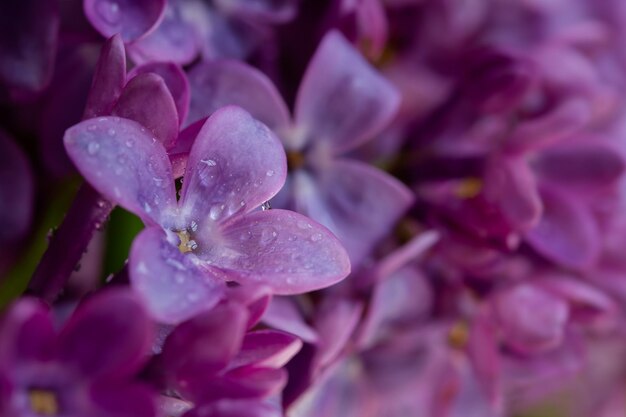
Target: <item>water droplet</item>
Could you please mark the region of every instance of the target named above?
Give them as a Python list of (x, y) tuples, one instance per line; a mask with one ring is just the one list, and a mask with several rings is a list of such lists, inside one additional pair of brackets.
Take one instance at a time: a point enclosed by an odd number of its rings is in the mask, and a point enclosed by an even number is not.
[(261, 209), (264, 211), (269, 210), (271, 209), (271, 205), (270, 201), (266, 201), (261, 205)]
[(152, 210), (152, 208), (146, 201), (143, 206), (143, 208), (146, 213), (150, 213)]
[(106, 202), (103, 200), (98, 200), (97, 202), (97, 206), (100, 208), (104, 208), (106, 206)]
[(200, 162), (210, 167), (213, 167), (217, 165), (215, 161), (211, 159), (202, 159)]
[(266, 176), (270, 177), (274, 175), (275, 172), (273, 170), (269, 170), (267, 171), (266, 172)]
[(297, 222), (297, 227), (304, 230), (307, 229), (311, 229), (312, 227), (313, 226), (309, 223), (301, 220)]
[(322, 234), (318, 233), (315, 233), (310, 237), (311, 241), (316, 242), (320, 241), (322, 238), (323, 237)]
[(103, 0), (98, 3), (96, 7), (97, 12), (103, 20), (107, 23), (111, 25), (115, 25), (119, 23), (121, 19), (121, 13), (119, 4), (115, 1)]
[(93, 155), (97, 154), (100, 148), (100, 147), (99, 143), (95, 142), (90, 142), (87, 147), (87, 151), (89, 155)]
[(133, 147), (133, 141), (129, 139), (125, 141), (125, 143), (126, 147), (131, 148)]
[(160, 188), (164, 187), (165, 183), (164, 179), (159, 177), (153, 177), (153, 180), (156, 186)]
[(107, 130), (107, 132), (109, 136), (113, 137), (117, 134), (116, 133), (115, 129), (111, 128)]
[(193, 250), (197, 249), (198, 245), (196, 241), (194, 240), (189, 240), (186, 244), (187, 247), (193, 251)]
[(197, 231), (198, 227), (198, 225), (196, 221), (192, 221), (190, 224), (190, 228), (192, 232), (193, 232)]
[(175, 269), (183, 271), (184, 269), (185, 271), (185, 266), (180, 262), (173, 258), (166, 258), (165, 262), (169, 265), (174, 267)]
[(92, 124), (93, 125), (88, 126), (87, 130), (91, 132), (92, 132), (96, 131), (97, 127), (96, 126)]
[(210, 208), (209, 214), (210, 218), (215, 221), (219, 219), (222, 213), (224, 205), (220, 206), (216, 205)]

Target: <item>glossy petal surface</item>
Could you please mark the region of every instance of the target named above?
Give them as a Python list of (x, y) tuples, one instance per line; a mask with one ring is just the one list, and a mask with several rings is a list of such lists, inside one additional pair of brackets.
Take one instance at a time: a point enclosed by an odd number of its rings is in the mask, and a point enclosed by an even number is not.
[(295, 336), (275, 330), (260, 330), (247, 333), (245, 337), (240, 351), (230, 364), (230, 368), (235, 368), (245, 366), (280, 368), (286, 364), (302, 347), (302, 342)]
[(91, 185), (107, 198), (139, 216), (147, 223), (159, 223), (164, 212), (175, 207), (176, 201), (170, 162), (161, 143), (154, 138), (139, 124), (130, 120), (113, 117), (86, 120), (68, 129), (64, 138), (66, 150), (79, 171)]
[(391, 121), (400, 103), (400, 95), (389, 82), (375, 71), (340, 33), (333, 31), (325, 36), (308, 67), (298, 93), (295, 111), (295, 122), (298, 128), (308, 132), (309, 140), (315, 141), (322, 140), (330, 142), (337, 154), (354, 148), (376, 134)]
[(212, 265), (224, 270), (236, 277), (238, 281), (245, 285), (245, 281), (262, 283), (272, 288), (275, 294), (292, 294), (310, 291), (332, 285), (348, 275), (351, 266), (347, 254), (335, 237), (324, 227), (297, 213), (283, 210), (270, 210), (252, 213), (234, 218), (222, 226), (222, 247), (211, 256)]
[(176, 244), (169, 241), (163, 231), (155, 227), (145, 229), (135, 240), (131, 249), (130, 260), (130, 276), (132, 285), (144, 302), (152, 316), (159, 321), (165, 323), (175, 324), (190, 318), (199, 313), (209, 310), (217, 304), (224, 294), (224, 283), (213, 277), (209, 272), (199, 269), (192, 255), (188, 255), (181, 253)]
[(256, 208), (276, 194), (285, 181), (286, 171), (286, 159), (282, 146), (274, 134), (264, 125), (251, 117), (246, 111), (234, 106), (229, 106), (213, 114), (204, 125), (195, 140), (188, 159), (181, 196), (181, 206), (185, 216), (189, 216), (201, 224), (206, 220), (219, 221), (237, 212), (248, 212)]

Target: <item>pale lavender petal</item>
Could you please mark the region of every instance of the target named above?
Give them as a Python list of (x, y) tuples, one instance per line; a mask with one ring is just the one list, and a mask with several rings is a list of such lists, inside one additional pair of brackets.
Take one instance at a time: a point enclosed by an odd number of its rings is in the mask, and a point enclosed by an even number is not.
[(107, 198), (139, 216), (147, 223), (160, 223), (167, 211), (175, 208), (176, 200), (171, 166), (162, 144), (155, 139), (140, 125), (133, 121), (116, 117), (104, 117), (84, 121), (67, 130), (64, 139), (66, 150), (79, 171), (94, 188)]
[(35, 194), (33, 173), (30, 164), (23, 151), (15, 144), (13, 139), (0, 130), (0, 245), (12, 243), (24, 237), (30, 227), (32, 219)]
[(256, 22), (279, 23), (287, 22), (294, 18), (298, 7), (298, 0), (215, 0), (215, 4), (220, 10), (229, 15), (244, 19), (250, 20)]
[(518, 231), (525, 231), (537, 224), (540, 219), (543, 207), (537, 186), (534, 174), (524, 159), (520, 157), (509, 157), (502, 155), (496, 155), (488, 160), (484, 175), (483, 193), (486, 200), (499, 208), (513, 230)]
[(154, 73), (160, 76), (165, 82), (175, 103), (178, 115), (179, 125), (183, 124), (187, 116), (189, 110), (190, 96), (190, 86), (186, 74), (180, 66), (171, 62), (152, 62), (134, 68), (128, 75), (129, 80), (139, 74)]
[(233, 303), (221, 304), (212, 310), (198, 315), (178, 326), (167, 339), (162, 352), (164, 365), (169, 375), (181, 388), (186, 386), (189, 381), (196, 381), (198, 384), (191, 384), (190, 389), (195, 389), (192, 385), (202, 385), (203, 380), (210, 380), (218, 372), (224, 369), (241, 348), (248, 318), (246, 310), (241, 306)]
[(144, 36), (156, 27), (162, 19), (165, 10), (166, 0), (83, 0), (84, 13), (89, 21), (98, 32), (107, 37), (113, 36), (114, 34), (119, 33), (125, 43), (134, 41)]
[(194, 122), (210, 115), (218, 109), (227, 105), (236, 105), (242, 107), (254, 117), (273, 129), (286, 126), (289, 122), (289, 112), (279, 92), (266, 75), (253, 67), (238, 61), (220, 60), (209, 62), (204, 62), (195, 66), (190, 70), (188, 75), (191, 88), (191, 104), (188, 122)]
[(15, 89), (18, 94), (23, 93), (27, 94), (40, 91), (46, 87), (50, 81), (52, 76), (59, 34), (60, 19), (58, 2), (46, 0), (23, 0), (21, 1), (4, 1), (0, 3), (0, 15), (2, 19), (0, 26), (0, 83), (6, 83), (10, 89)]
[(304, 187), (295, 190), (298, 210), (329, 228), (347, 249), (353, 264), (358, 265), (380, 239), (387, 234), (402, 214), (410, 207), (414, 198), (412, 192), (402, 183), (390, 175), (361, 162), (341, 159), (334, 161), (324, 172), (320, 173), (321, 177), (314, 179), (318, 188), (317, 192), (307, 193)]
[(240, 399), (236, 400), (228, 399), (219, 399), (221, 400), (198, 406), (184, 415), (183, 417), (282, 417), (283, 414), (278, 406), (252, 399)]
[(267, 310), (262, 318), (263, 323), (269, 326), (295, 335), (304, 341), (310, 343), (316, 343), (318, 339), (317, 332), (305, 322), (301, 313), (297, 308), (294, 301), (288, 297), (279, 297), (273, 297)]
[(122, 378), (134, 375), (147, 360), (147, 354), (151, 346), (154, 333), (153, 324), (137, 297), (127, 288), (116, 288), (105, 291), (82, 302), (64, 326), (59, 337), (59, 357), (67, 367), (73, 367), (89, 378)]
[(185, 216), (190, 216), (200, 224), (205, 220), (221, 221), (238, 212), (243, 213), (249, 212), (274, 196), (282, 186), (285, 180), (287, 170), (285, 153), (278, 139), (267, 127), (250, 116), (246, 111), (234, 106), (228, 106), (214, 113), (203, 126), (192, 147), (187, 164), (181, 196), (181, 206)]
[(535, 285), (529, 284), (521, 284), (500, 292), (495, 298), (493, 304), (494, 311), (504, 340), (507, 345), (523, 353), (530, 353), (547, 351), (558, 347), (562, 340), (569, 315), (569, 309), (567, 303), (561, 298), (550, 293)]
[(167, 2), (163, 18), (159, 25), (148, 35), (129, 45), (129, 54), (135, 63), (141, 64), (153, 62), (162, 62), (171, 61), (183, 65), (191, 63), (200, 51), (200, 40), (194, 28), (185, 18), (184, 8), (191, 2), (171, 0)]
[(544, 150), (533, 159), (533, 168), (542, 179), (568, 187), (578, 187), (590, 190), (604, 189), (616, 184), (623, 174), (625, 169), (624, 157), (611, 145), (596, 138), (591, 138), (583, 141), (569, 141)]
[(172, 147), (178, 135), (179, 120), (175, 102), (163, 78), (154, 73), (145, 73), (136, 76), (128, 81), (112, 111), (112, 115), (136, 121), (144, 127), (164, 145), (166, 149)]
[(335, 283), (346, 277), (350, 271), (350, 263), (346, 252), (330, 231), (306, 217), (294, 212), (273, 209), (234, 217), (229, 221), (221, 225), (222, 244), (210, 254), (212, 265), (225, 271), (242, 284), (248, 282), (261, 283), (271, 287), (275, 294), (293, 294), (306, 292), (326, 287)]
[(91, 85), (85, 108), (84, 115), (84, 119), (109, 115), (121, 94), (126, 82), (126, 62), (124, 45), (120, 36), (117, 34), (107, 40), (102, 47)]
[(539, 253), (548, 259), (562, 266), (579, 269), (591, 266), (597, 258), (600, 250), (600, 240), (599, 231), (589, 207), (580, 198), (568, 194), (564, 191), (553, 188), (542, 187), (541, 194), (544, 210), (543, 214), (539, 223), (525, 234), (525, 239), (528, 244)]
[(314, 362), (314, 367), (322, 369), (330, 365), (338, 357), (340, 353), (346, 346), (358, 323), (363, 311), (363, 304), (358, 301), (346, 298), (330, 297), (324, 300), (318, 308), (317, 313), (314, 319), (314, 326), (317, 331), (319, 336), (318, 344), (318, 350)]
[(246, 334), (241, 349), (235, 358), (231, 362), (228, 367), (232, 369), (245, 366), (279, 368), (283, 367), (302, 347), (302, 341), (296, 337), (287, 333), (273, 330), (258, 330)]
[(337, 154), (352, 149), (379, 133), (393, 118), (400, 104), (400, 95), (392, 85), (372, 68), (359, 53), (339, 32), (332, 31), (325, 36), (308, 67), (298, 93), (295, 110), (295, 121), (298, 128), (307, 133), (309, 141), (329, 141)]
[(166, 234), (157, 227), (144, 229), (135, 239), (131, 248), (129, 270), (131, 283), (134, 289), (140, 296), (152, 316), (159, 322), (173, 324), (179, 323), (199, 313), (209, 310), (215, 306), (224, 295), (225, 283), (211, 275), (210, 270), (201, 270), (197, 265), (197, 260), (191, 255), (182, 253), (174, 243), (168, 241)]

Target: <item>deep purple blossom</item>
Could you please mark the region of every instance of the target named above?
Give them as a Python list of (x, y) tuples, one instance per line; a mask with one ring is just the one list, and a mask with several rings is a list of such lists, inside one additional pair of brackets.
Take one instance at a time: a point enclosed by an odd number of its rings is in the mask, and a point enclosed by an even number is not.
[(152, 325), (141, 304), (132, 293), (126, 290), (112, 290), (93, 297), (81, 303), (59, 331), (55, 329), (53, 313), (38, 300), (26, 298), (16, 302), (5, 314), (0, 329), (0, 379), (2, 386), (0, 393), (0, 415), (22, 417), (41, 415), (59, 416), (146, 417), (155, 416), (154, 400), (151, 392), (133, 379), (147, 359), (148, 350), (152, 341)]
[(226, 281), (263, 283), (279, 294), (298, 293), (327, 286), (345, 277), (351, 268), (345, 252), (329, 231), (299, 214), (282, 210), (254, 211), (264, 202), (270, 199), (283, 184), (286, 173), (286, 160), (280, 144), (269, 129), (239, 108), (229, 106), (216, 113), (205, 123), (197, 137), (190, 153), (180, 198), (177, 203), (171, 165), (162, 144), (137, 123), (122, 118), (103, 118), (88, 120), (67, 131), (65, 140), (68, 153), (87, 180), (106, 197), (140, 216), (149, 227), (136, 238), (130, 257), (130, 272), (132, 284), (147, 304), (153, 315), (162, 322), (175, 323), (211, 308), (222, 297)]

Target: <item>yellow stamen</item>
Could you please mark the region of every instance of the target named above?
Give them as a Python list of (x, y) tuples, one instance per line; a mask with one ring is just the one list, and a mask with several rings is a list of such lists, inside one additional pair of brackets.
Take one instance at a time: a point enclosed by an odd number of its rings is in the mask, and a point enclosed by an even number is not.
[(467, 323), (460, 321), (452, 326), (448, 333), (448, 341), (449, 345), (455, 348), (460, 349), (464, 348), (468, 342), (469, 336), (469, 329)]
[(467, 178), (461, 182), (458, 186), (456, 190), (456, 195), (460, 198), (465, 199), (472, 198), (476, 196), (481, 192), (483, 184), (481, 180), (477, 178)]
[(183, 230), (181, 231), (177, 231), (176, 233), (180, 239), (180, 243), (178, 247), (181, 253), (185, 253), (190, 252), (193, 250), (193, 245), (191, 244), (191, 240), (189, 234), (187, 230)]
[(39, 415), (46, 416), (56, 416), (59, 411), (59, 407), (57, 399), (54, 393), (50, 391), (46, 390), (38, 389), (30, 390), (29, 395), (30, 405), (33, 412)]

